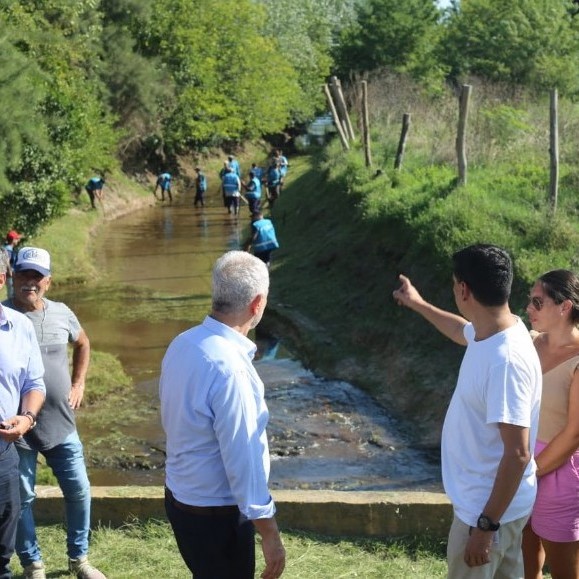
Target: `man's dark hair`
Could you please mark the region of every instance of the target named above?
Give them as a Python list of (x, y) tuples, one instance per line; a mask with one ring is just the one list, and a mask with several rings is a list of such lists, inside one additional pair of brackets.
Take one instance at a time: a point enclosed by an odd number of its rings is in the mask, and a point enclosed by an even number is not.
[(503, 249), (496, 246), (485, 244), (476, 244), (458, 251), (452, 256), (453, 262), (453, 273), (457, 281), (463, 282), (468, 286), (474, 297), (480, 304), (491, 307), (505, 305), (509, 300), (513, 278), (513, 270), (512, 261), (508, 253)]

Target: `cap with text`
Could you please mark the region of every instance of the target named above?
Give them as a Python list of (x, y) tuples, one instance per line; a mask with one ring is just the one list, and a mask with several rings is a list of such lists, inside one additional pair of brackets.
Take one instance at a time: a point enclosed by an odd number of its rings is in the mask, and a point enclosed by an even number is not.
[(13, 269), (17, 272), (25, 270), (34, 270), (45, 276), (51, 275), (51, 265), (50, 254), (45, 250), (40, 248), (24, 247), (18, 253), (16, 263)]

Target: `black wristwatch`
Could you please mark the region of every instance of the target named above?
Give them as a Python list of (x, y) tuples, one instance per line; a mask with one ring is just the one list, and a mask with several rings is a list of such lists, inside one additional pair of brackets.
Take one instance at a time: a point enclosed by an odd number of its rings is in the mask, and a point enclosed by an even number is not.
[(30, 411), (26, 411), (22, 413), (22, 416), (26, 416), (31, 419), (31, 426), (29, 430), (31, 430), (36, 426), (37, 422), (37, 415)]
[(477, 529), (484, 531), (493, 531), (491, 532), (497, 531), (500, 527), (500, 523), (494, 523), (486, 514), (481, 514), (477, 521)]

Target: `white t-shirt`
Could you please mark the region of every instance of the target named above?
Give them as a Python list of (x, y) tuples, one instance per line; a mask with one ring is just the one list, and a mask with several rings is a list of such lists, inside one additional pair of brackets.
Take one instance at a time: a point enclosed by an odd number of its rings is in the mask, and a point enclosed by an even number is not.
[[(465, 326), (464, 334), (468, 344), (461, 366), (456, 388), (447, 412), (442, 433), (442, 474), (445, 491), (453, 505), (456, 516), (469, 526), (474, 526), (490, 495), (503, 452), (503, 446), (498, 423), (511, 424), (530, 428), (530, 450), (534, 449), (538, 426), (542, 380), (540, 363), (528, 331), (518, 317), (516, 324), (484, 340), (475, 341), (475, 331), (471, 323)], [(527, 467), (517, 492), (501, 519), (502, 524), (530, 514), (536, 494), (535, 464), (533, 459)]]

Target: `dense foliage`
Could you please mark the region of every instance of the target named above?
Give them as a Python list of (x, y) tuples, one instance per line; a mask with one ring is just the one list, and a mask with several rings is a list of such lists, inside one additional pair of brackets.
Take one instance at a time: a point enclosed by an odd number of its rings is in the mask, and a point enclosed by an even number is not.
[[(0, 98), (3, 105), (0, 115), (0, 229), (16, 227), (30, 233), (52, 217), (62, 214), (92, 174), (106, 175), (126, 159), (148, 160), (153, 171), (183, 152), (239, 143), (301, 125), (326, 108), (321, 87), (331, 74), (338, 74), (345, 83), (362, 75), (370, 78), (389, 72), (402, 73), (419, 82), (433, 94), (443, 94), (445, 81), (461, 82), (473, 76), (507, 84), (514, 93), (521, 86), (541, 91), (556, 86), (562, 96), (579, 97), (578, 31), (579, 21), (573, 0), (456, 0), (444, 11), (435, 0), (95, 0), (0, 0)], [(510, 117), (508, 113), (489, 110), (489, 118)]]
[(320, 87), (331, 71), (330, 49), (339, 19), (346, 14), (353, 0), (304, 0), (294, 3), (247, 0), (1, 0), (0, 5), (0, 98), (3, 104), (0, 114), (0, 129), (4, 137), (0, 149), (0, 228), (19, 228), (30, 234), (48, 219), (61, 215), (92, 174), (105, 175), (117, 166), (119, 159), (130, 157), (166, 159), (189, 150), (240, 142), (279, 132), (293, 123), (306, 121), (325, 105)]

